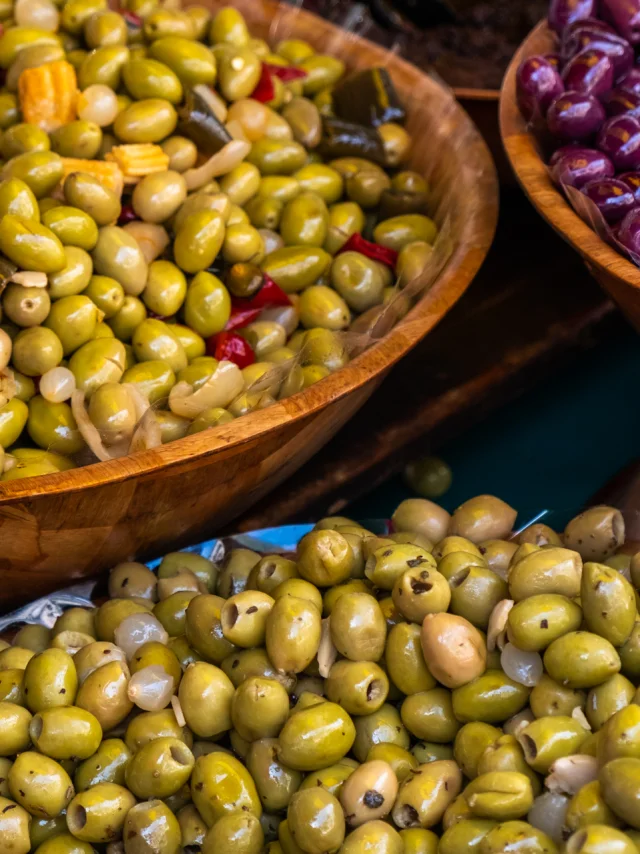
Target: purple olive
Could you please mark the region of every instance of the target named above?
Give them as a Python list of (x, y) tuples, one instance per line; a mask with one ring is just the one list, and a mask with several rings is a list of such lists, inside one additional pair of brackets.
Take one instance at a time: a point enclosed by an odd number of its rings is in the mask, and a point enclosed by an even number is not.
[(568, 154), (573, 154), (579, 151), (591, 153), (592, 149), (587, 148), (581, 143), (570, 143), (555, 150), (549, 160), (549, 166), (552, 167), (563, 157)]
[(575, 90), (584, 94), (598, 96), (606, 94), (613, 86), (614, 81), (613, 64), (610, 58), (602, 51), (596, 48), (587, 48), (570, 59), (564, 68), (562, 76), (567, 89)]
[(627, 249), (635, 255), (640, 255), (640, 208), (633, 208), (623, 219), (616, 233), (617, 240)]
[(547, 113), (547, 123), (549, 130), (553, 135), (562, 139), (573, 140), (585, 140), (592, 136), (599, 130), (606, 117), (604, 108), (596, 98), (573, 91), (567, 91), (555, 99), (551, 104)]
[(562, 32), (566, 26), (578, 20), (590, 17), (594, 17), (596, 13), (596, 0), (551, 0), (548, 15), (549, 26), (558, 33)]
[(549, 54), (544, 54), (543, 58), (547, 60), (553, 67), (559, 71), (561, 68), (563, 63), (562, 58), (559, 53), (547, 53)]
[(640, 68), (634, 67), (618, 82), (617, 86), (625, 91), (632, 92), (636, 94), (640, 94)]
[(552, 178), (556, 184), (569, 185), (581, 189), (587, 182), (614, 176), (614, 168), (610, 159), (603, 153), (594, 149), (578, 147), (564, 152), (560, 157), (556, 159), (551, 169)]
[(624, 182), (615, 178), (606, 178), (589, 182), (580, 190), (596, 205), (606, 221), (610, 223), (619, 221), (632, 209), (636, 206), (636, 201), (632, 192)]
[(614, 80), (621, 78), (633, 67), (634, 59), (634, 51), (632, 46), (625, 40), (616, 34), (608, 34), (585, 26), (581, 29), (575, 29), (573, 37), (563, 44), (563, 55), (566, 60), (570, 60), (574, 56), (588, 48), (600, 50), (608, 56), (613, 65)]
[(628, 114), (611, 117), (603, 124), (597, 138), (597, 147), (609, 157), (618, 171), (627, 171), (640, 169), (640, 119)]
[(640, 204), (640, 172), (627, 172), (618, 174), (617, 179), (623, 182), (630, 189), (634, 196), (636, 204)]
[(619, 88), (615, 88), (603, 98), (604, 107), (609, 116), (615, 116), (625, 114), (629, 114), (635, 116), (640, 116), (640, 95), (633, 92), (623, 90)]
[(627, 40), (632, 44), (636, 44), (640, 42), (640, 0), (602, 0), (601, 5), (601, 13), (603, 18), (611, 23), (622, 37)]
[(528, 120), (539, 110), (544, 116), (552, 100), (564, 91), (564, 85), (558, 72), (547, 60), (540, 56), (533, 56), (523, 61), (518, 69), (516, 80), (516, 96), (519, 107), (524, 117)]

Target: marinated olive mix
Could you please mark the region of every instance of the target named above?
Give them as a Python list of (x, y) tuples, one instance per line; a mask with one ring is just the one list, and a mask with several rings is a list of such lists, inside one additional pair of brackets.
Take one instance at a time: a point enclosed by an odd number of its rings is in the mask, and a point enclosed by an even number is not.
[(305, 41), (283, 40), (272, 45), (252, 36), (241, 14), (230, 5), (217, 10), (149, 0), (127, 0), (121, 13), (109, 10), (107, 0), (19, 0), (0, 6), (0, 245), (0, 477), (10, 479), (44, 474), (154, 446), (221, 425), (297, 393), (344, 366), (351, 356), (344, 330), (370, 331), (383, 311), (386, 328), (410, 310), (437, 237), (427, 181), (408, 167), (411, 139), (404, 127), (406, 113), (385, 68), (348, 72), (341, 58), (319, 54)]
[(108, 599), (93, 609), (71, 608), (52, 627), (25, 626), (0, 647), (0, 854), (88, 854), (102, 850), (113, 854), (433, 854), (636, 854), (640, 840), (640, 626), (637, 609), (640, 557), (625, 540), (623, 516), (612, 507), (593, 507), (571, 520), (561, 534), (540, 523), (514, 534), (516, 511), (497, 498), (485, 495), (467, 501), (452, 514), (426, 499), (408, 499), (396, 509), (387, 536), (378, 536), (344, 516), (321, 519), (290, 556), (231, 549), (220, 566), (192, 553), (169, 553), (154, 572), (134, 561), (118, 565), (110, 572)]

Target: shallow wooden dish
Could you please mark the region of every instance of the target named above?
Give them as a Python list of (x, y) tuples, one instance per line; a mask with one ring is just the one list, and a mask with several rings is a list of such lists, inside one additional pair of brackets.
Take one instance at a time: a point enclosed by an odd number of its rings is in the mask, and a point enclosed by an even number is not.
[[(409, 129), (417, 136), (424, 115), (445, 116), (431, 132), (440, 137), (438, 173), (448, 177), (453, 198), (452, 227), (455, 249), (435, 284), (404, 320), (385, 337), (342, 370), (304, 392), (232, 423), (152, 450), (58, 474), (0, 483), (0, 606), (29, 599), (132, 557), (149, 558), (210, 535), (276, 486), (316, 453), (365, 402), (391, 367), (437, 324), (468, 286), (483, 261), (494, 235), (498, 205), (497, 180), (487, 147), (467, 115), (455, 102), (449, 111), (450, 94), (416, 68), (357, 37), (349, 36), (345, 45), (341, 31), (315, 16), (271, 3), (251, 0), (235, 4), (246, 11), (255, 34), (278, 39), (290, 34), (309, 40), (319, 49), (332, 53), (339, 44), (350, 66), (387, 64), (410, 109)], [(414, 168), (430, 173), (434, 149), (415, 143)], [(470, 144), (457, 161), (451, 134), (467, 134)]]
[[(554, 51), (556, 44), (554, 35), (543, 20), (527, 37), (514, 56), (505, 76), (500, 99), (500, 131), (507, 156), (520, 184), (537, 210), (570, 245), (579, 252), (591, 273), (617, 304), (636, 329), (640, 330), (640, 269), (601, 239), (576, 213), (551, 180), (546, 166), (540, 156), (533, 136), (528, 132), (526, 123), (517, 106), (515, 95), (516, 71), (522, 60), (529, 56)], [(535, 251), (535, 247), (529, 247), (528, 251)]]

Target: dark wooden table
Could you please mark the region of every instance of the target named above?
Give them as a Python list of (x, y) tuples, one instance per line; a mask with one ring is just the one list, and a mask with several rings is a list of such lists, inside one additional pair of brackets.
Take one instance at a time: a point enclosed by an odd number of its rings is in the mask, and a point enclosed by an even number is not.
[(364, 494), (401, 469), (412, 456), (432, 450), (550, 376), (562, 361), (574, 358), (610, 333), (612, 325), (625, 323), (591, 278), (575, 253), (540, 219), (518, 189), (504, 190), (497, 239), (478, 277), (456, 307), (430, 336), (393, 370), (364, 408), (313, 460), (231, 526), (236, 530), (247, 530), (339, 512), (349, 501)]

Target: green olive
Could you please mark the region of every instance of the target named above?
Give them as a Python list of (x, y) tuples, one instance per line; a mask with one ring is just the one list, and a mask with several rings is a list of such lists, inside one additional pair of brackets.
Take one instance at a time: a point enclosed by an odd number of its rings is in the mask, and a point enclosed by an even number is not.
[(120, 86), (121, 72), (129, 57), (129, 49), (123, 45), (103, 45), (90, 52), (82, 61), (78, 70), (78, 81), (80, 89), (84, 90), (90, 86), (99, 84), (108, 86), (116, 92)]
[(132, 103), (118, 114), (113, 126), (115, 135), (119, 140), (125, 143), (158, 143), (170, 135), (175, 129), (177, 122), (177, 114), (169, 100), (158, 98), (149, 98)]
[(149, 49), (149, 53), (152, 58), (165, 64), (176, 74), (184, 86), (192, 86), (198, 84), (212, 85), (216, 77), (216, 64), (214, 56), (206, 46), (179, 36), (172, 36), (154, 40)]
[(14, 157), (5, 164), (0, 174), (3, 179), (18, 178), (28, 185), (38, 200), (51, 194), (63, 176), (63, 165), (59, 155), (49, 151), (29, 151)]
[(239, 811), (250, 813), (259, 818), (262, 811), (260, 800), (254, 783), (246, 768), (233, 756), (220, 752), (216, 752), (201, 756), (196, 761), (191, 780), (191, 789), (194, 804), (205, 821), (210, 827), (227, 814)]
[(106, 382), (119, 382), (124, 372), (126, 355), (124, 346), (121, 342), (111, 338), (99, 338), (91, 340), (75, 351), (69, 362), (69, 368), (75, 375), (77, 387), (85, 392), (86, 397), (90, 397), (93, 392)]
[(75, 207), (61, 205), (46, 212), (42, 215), (42, 223), (50, 229), (58, 238), (64, 246), (74, 246), (90, 252), (95, 246), (98, 238), (98, 230), (94, 219), (87, 213)]
[(119, 198), (109, 189), (92, 176), (81, 172), (69, 174), (64, 183), (64, 195), (69, 204), (76, 207), (88, 214), (98, 226), (105, 226), (114, 222), (120, 214), (121, 207)]

